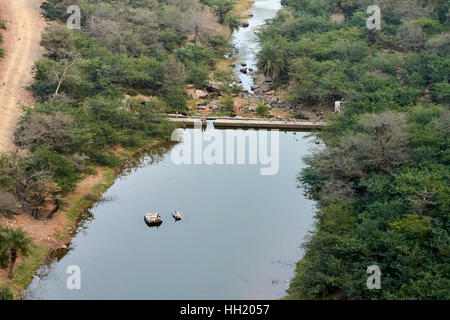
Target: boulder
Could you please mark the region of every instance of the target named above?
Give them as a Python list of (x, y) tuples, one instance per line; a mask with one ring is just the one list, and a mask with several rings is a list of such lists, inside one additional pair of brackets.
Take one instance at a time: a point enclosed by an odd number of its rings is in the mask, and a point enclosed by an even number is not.
[(219, 93), (220, 92), (223, 85), (223, 83), (214, 80), (210, 80), (207, 85), (207, 87), (206, 89), (211, 92)]
[(176, 211), (171, 214), (172, 216), (175, 220), (176, 221), (177, 221), (181, 220), (183, 216), (181, 212), (177, 211)]
[(159, 213), (149, 213), (144, 216), (144, 220), (148, 226), (160, 226), (162, 223), (162, 219)]
[(212, 102), (208, 104), (207, 107), (212, 110), (218, 110), (219, 108), (220, 107), (216, 104), (218, 103)]
[(195, 100), (200, 99), (202, 99), (208, 96), (208, 92), (203, 90), (188, 89), (187, 92), (187, 93), (191, 98)]
[(198, 98), (202, 99), (207, 97), (208, 96), (208, 92), (204, 90), (196, 90), (196, 94)]
[(242, 27), (246, 28), (249, 27), (249, 21), (247, 20), (243, 20), (242, 23)]
[(268, 85), (265, 85), (261, 86), (261, 91), (265, 93), (269, 92), (270, 90), (270, 86)]

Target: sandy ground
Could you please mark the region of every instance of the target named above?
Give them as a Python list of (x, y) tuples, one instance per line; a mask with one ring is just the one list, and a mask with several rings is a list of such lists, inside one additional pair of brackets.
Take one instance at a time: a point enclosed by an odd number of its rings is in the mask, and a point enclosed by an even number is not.
[[(24, 214), (14, 216), (10, 219), (0, 216), (0, 226), (4, 227), (13, 228), (21, 227), (34, 239), (36, 243), (47, 243), (53, 246), (58, 245), (59, 241), (54, 238), (54, 234), (63, 232), (64, 227), (70, 224), (69, 220), (64, 211), (58, 211), (51, 219), (40, 221), (33, 219), (30, 215)], [(103, 181), (101, 174), (103, 172), (99, 170), (98, 174), (87, 177), (79, 183), (76, 190), (64, 199), (69, 203), (87, 194), (95, 186)]]
[[(40, 221), (34, 219), (29, 215), (26, 214), (16, 215), (11, 218), (6, 218), (0, 214), (0, 227), (15, 229), (19, 227), (23, 228), (33, 240), (34, 244), (48, 244), (53, 248), (57, 248), (67, 243), (67, 239), (56, 239), (55, 234), (61, 233), (73, 224), (69, 219), (64, 211), (58, 211), (52, 218), (52, 219)], [(89, 193), (94, 186), (104, 182), (102, 175), (104, 172), (102, 169), (98, 169), (96, 174), (83, 179), (78, 185), (76, 190), (65, 198), (66, 202), (71, 203)], [(0, 285), (7, 282), (7, 270), (3, 269), (0, 269)], [(17, 262), (16, 268), (21, 262), (21, 258)]]
[(345, 15), (342, 13), (336, 13), (332, 14), (330, 18), (331, 18), (331, 20), (336, 22), (341, 23), (345, 21)]
[(33, 103), (33, 96), (25, 88), (31, 84), (33, 80), (31, 71), (33, 65), (43, 53), (43, 49), (40, 45), (41, 33), (45, 27), (45, 22), (40, 13), (39, 7), (44, 0), (0, 0), (0, 16), (2, 20), (6, 22), (7, 30), (2, 31), (4, 39), (3, 47), (6, 52), (5, 58), (0, 60), (0, 151), (8, 151), (13, 147), (12, 140), (13, 133), (20, 115), (19, 103), (28, 104)]

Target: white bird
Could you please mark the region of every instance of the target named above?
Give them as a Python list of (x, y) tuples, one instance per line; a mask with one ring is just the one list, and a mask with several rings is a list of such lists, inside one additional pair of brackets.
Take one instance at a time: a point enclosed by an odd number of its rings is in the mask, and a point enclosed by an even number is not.
[(177, 221), (181, 220), (183, 216), (182, 217), (182, 213), (178, 211), (175, 211), (171, 214), (173, 218)]

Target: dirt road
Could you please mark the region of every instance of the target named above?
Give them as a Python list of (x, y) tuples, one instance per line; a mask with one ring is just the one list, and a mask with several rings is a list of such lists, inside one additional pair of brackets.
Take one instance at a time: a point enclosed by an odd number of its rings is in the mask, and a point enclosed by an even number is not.
[(19, 103), (28, 104), (34, 103), (31, 93), (25, 88), (31, 84), (33, 80), (31, 72), (33, 65), (43, 53), (43, 49), (40, 45), (41, 33), (45, 26), (45, 22), (40, 13), (40, 6), (44, 0), (0, 0), (0, 18), (6, 22), (7, 28), (3, 33), (4, 40), (3, 47), (6, 52), (5, 58), (0, 60), (0, 151), (7, 151), (13, 148), (13, 134), (20, 115)]

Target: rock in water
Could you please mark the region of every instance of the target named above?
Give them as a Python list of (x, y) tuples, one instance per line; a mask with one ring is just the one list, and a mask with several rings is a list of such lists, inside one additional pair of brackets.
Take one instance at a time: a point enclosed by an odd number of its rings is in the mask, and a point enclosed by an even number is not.
[(177, 211), (176, 211), (172, 213), (172, 217), (177, 221), (181, 220), (182, 218), (183, 217), (181, 212)]
[(159, 213), (149, 213), (145, 215), (144, 218), (145, 221), (148, 226), (160, 226), (162, 223), (162, 219)]

